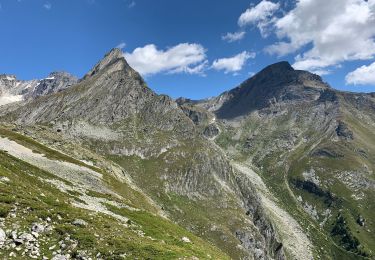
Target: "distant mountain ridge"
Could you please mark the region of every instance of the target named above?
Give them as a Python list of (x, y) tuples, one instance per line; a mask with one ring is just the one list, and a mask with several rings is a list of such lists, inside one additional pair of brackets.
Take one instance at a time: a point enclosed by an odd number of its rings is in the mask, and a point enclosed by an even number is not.
[(47, 78), (38, 80), (18, 80), (15, 75), (8, 75), (4, 74), (0, 75), (0, 105), (3, 105), (19, 101), (37, 98), (37, 97), (61, 91), (77, 83), (78, 79), (74, 76), (66, 72), (51, 72)]

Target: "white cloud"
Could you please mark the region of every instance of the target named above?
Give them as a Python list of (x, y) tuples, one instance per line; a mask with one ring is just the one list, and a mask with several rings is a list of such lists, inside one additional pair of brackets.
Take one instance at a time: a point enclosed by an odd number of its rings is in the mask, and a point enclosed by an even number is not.
[(119, 43), (116, 47), (116, 48), (123, 49), (126, 47), (126, 43), (124, 42)]
[(363, 85), (375, 85), (375, 62), (374, 62), (368, 66), (362, 66), (351, 72), (347, 74), (345, 78), (346, 82), (346, 84)]
[(52, 8), (52, 4), (50, 2), (46, 2), (43, 6), (45, 9), (50, 10)]
[(244, 38), (244, 37), (246, 33), (243, 31), (239, 32), (237, 32), (231, 33), (229, 32), (222, 36), (222, 40), (224, 40), (228, 42), (233, 42), (238, 41)]
[(264, 0), (262, 0), (260, 3), (255, 6), (248, 9), (243, 13), (240, 16), (238, 20), (238, 25), (242, 27), (248, 25), (256, 25), (260, 31), (263, 37), (267, 36), (268, 34), (268, 30), (269, 25), (271, 25), (273, 21), (272, 15), (278, 10), (280, 6), (279, 3), (274, 3), (270, 1)]
[(274, 18), (273, 25), (276, 34), (280, 41), (270, 46), (266, 47), (266, 51), (271, 54), (275, 54), (280, 56), (292, 53), (307, 47), (312, 46), (304, 52), (296, 56), (293, 67), (300, 69), (318, 71), (327, 71), (326, 68), (338, 65), (344, 61), (357, 60), (366, 60), (375, 57), (375, 0), (298, 0), (294, 9), (293, 9), (281, 18)]
[(243, 67), (248, 59), (253, 58), (255, 58), (255, 53), (245, 51), (243, 52), (238, 54), (232, 57), (226, 58), (217, 59), (213, 62), (212, 67), (213, 69), (218, 70), (224, 70), (225, 73), (236, 72), (240, 71)]
[(204, 72), (208, 67), (208, 61), (206, 60), (195, 66), (190, 66), (179, 67), (173, 70), (172, 70), (168, 72), (172, 74), (179, 73), (195, 74), (199, 74), (202, 76), (206, 76)]
[(150, 44), (143, 47), (136, 48), (132, 53), (125, 53), (124, 56), (133, 68), (143, 75), (148, 75), (162, 72), (169, 73), (178, 73), (201, 74), (204, 70), (206, 62), (206, 51), (201, 44), (187, 43), (182, 43), (165, 50), (158, 50), (154, 44)]

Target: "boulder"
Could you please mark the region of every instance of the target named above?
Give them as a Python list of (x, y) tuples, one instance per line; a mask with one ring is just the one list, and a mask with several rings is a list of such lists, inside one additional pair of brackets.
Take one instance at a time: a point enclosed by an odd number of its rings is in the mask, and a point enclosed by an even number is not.
[(85, 221), (81, 219), (75, 219), (72, 223), (73, 225), (78, 226), (84, 227), (88, 225), (89, 224)]

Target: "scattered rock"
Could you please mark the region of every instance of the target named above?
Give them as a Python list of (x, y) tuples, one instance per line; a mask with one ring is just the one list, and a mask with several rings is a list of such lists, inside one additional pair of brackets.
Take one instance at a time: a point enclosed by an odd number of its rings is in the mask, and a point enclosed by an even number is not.
[(25, 242), (31, 242), (35, 241), (35, 239), (33, 235), (28, 233), (24, 233), (18, 238)]
[(53, 260), (67, 260), (66, 256), (59, 254), (55, 255), (52, 259)]
[(0, 177), (0, 182), (10, 182), (10, 179), (8, 177), (2, 176), (4, 177)]
[(31, 229), (32, 231), (36, 233), (40, 233), (44, 232), (45, 228), (44, 225), (36, 223), (33, 223)]
[(186, 243), (191, 243), (191, 240), (187, 237), (182, 237), (181, 240)]
[(0, 245), (4, 244), (6, 240), (6, 234), (4, 230), (0, 228)]
[(364, 220), (363, 216), (359, 215), (357, 219), (357, 223), (361, 226), (364, 226), (365, 224), (365, 218)]
[(81, 219), (75, 219), (72, 223), (73, 225), (78, 226), (84, 227), (88, 225), (89, 224), (85, 221)]

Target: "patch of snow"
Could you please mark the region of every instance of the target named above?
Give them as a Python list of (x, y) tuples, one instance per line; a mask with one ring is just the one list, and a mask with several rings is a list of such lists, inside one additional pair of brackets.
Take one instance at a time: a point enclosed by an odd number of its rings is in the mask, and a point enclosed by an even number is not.
[(54, 77), (49, 77), (45, 78), (45, 80), (52, 80), (56, 78)]
[(16, 78), (11, 76), (6, 76), (6, 78), (8, 81), (12, 81), (16, 80)]
[(16, 95), (6, 94), (2, 96), (0, 96), (0, 106), (11, 103), (21, 101), (23, 100), (23, 95)]
[[(31, 88), (32, 85), (31, 84), (27, 84), (24, 88), (24, 89), (28, 89)], [(39, 83), (35, 86), (37, 86), (41, 83)]]

